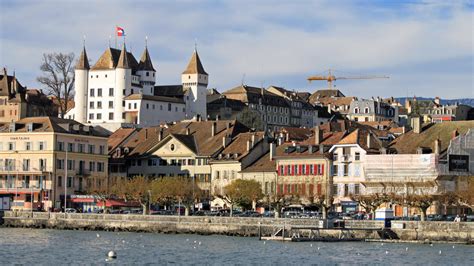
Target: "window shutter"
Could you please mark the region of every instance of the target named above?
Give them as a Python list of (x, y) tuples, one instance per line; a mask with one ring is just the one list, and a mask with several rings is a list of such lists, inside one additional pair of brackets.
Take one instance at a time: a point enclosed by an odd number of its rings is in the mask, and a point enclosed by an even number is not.
[(304, 195), (306, 194), (305, 191), (306, 193), (305, 188), (306, 188), (305, 183), (302, 183), (301, 186), (301, 194)]
[(314, 166), (313, 172), (314, 170), (314, 175), (318, 175), (318, 164), (314, 164), (314, 165), (313, 168)]
[(306, 167), (306, 175), (310, 175), (310, 165), (305, 165)]
[(309, 193), (310, 195), (314, 195), (314, 184), (309, 184)]
[(303, 171), (303, 165), (299, 165), (299, 175), (302, 175)]
[(317, 184), (317, 194), (320, 195), (321, 195), (321, 184)]
[(321, 164), (321, 175), (324, 175), (324, 172), (325, 164)]

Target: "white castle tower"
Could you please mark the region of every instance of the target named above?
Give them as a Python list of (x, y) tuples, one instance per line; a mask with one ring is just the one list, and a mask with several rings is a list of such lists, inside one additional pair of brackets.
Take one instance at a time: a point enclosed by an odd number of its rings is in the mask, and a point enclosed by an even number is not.
[(195, 49), (186, 69), (182, 74), (182, 81), (183, 91), (185, 91), (186, 115), (189, 119), (198, 115), (199, 115), (205, 120), (207, 116), (206, 99), (207, 88), (208, 82), (208, 75), (203, 67), (196, 49)]
[(156, 80), (156, 76), (155, 78), (156, 71), (154, 68), (146, 45), (143, 53), (139, 62), (136, 74), (140, 77), (140, 84), (142, 87), (142, 94), (149, 95), (154, 95), (154, 87)]
[(124, 122), (125, 118), (123, 117), (124, 109), (123, 100), (125, 96), (129, 95), (130, 91), (130, 87), (132, 83), (132, 70), (129, 64), (128, 52), (127, 54), (125, 43), (124, 42), (117, 64), (115, 71), (115, 84), (116, 88), (115, 91), (117, 95), (114, 95), (113, 99), (114, 103), (114, 109), (113, 107), (114, 116), (113, 120), (116, 122)]
[(88, 80), (89, 70), (90, 68), (86, 51), (84, 45), (83, 50), (75, 67), (75, 80), (74, 84), (75, 94), (74, 98), (75, 106), (74, 119), (81, 123), (87, 123), (87, 106)]

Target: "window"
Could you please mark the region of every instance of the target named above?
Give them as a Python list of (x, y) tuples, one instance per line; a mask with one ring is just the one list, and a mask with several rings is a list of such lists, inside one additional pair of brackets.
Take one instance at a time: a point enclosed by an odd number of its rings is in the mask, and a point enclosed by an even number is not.
[[(90, 96), (93, 97), (95, 96), (94, 90), (92, 87), (90, 90)], [(92, 76), (91, 75), (91, 77), (92, 77)]]
[(171, 111), (171, 103), (168, 103), (168, 111)]
[(98, 89), (97, 90), (97, 95), (98, 97), (102, 97), (102, 89), (100, 88)]
[(101, 113), (98, 113), (97, 116), (97, 120), (98, 120), (102, 119), (102, 117)]
[(108, 107), (109, 109), (113, 109), (113, 101), (109, 101), (108, 103)]
[(344, 164), (344, 176), (348, 176), (349, 169), (349, 165), (348, 164)]
[(67, 187), (69, 187), (69, 188), (73, 186), (73, 177), (69, 176), (67, 179)]
[(333, 153), (333, 161), (337, 161), (338, 159), (338, 154), (337, 153)]
[(67, 169), (70, 170), (74, 170), (75, 168), (75, 161), (73, 160), (67, 160)]
[(360, 153), (359, 152), (355, 152), (355, 161), (359, 161), (360, 159)]
[(175, 107), (175, 112), (178, 112), (178, 107)]
[(105, 146), (104, 145), (100, 145), (99, 148), (99, 153), (103, 155), (104, 153), (105, 155)]
[(161, 104), (160, 106), (160, 110), (163, 110), (163, 106)]
[(68, 152), (74, 152), (74, 143), (68, 143)]
[(13, 151), (11, 150), (15, 150), (15, 142), (9, 142), (8, 145), (8, 150)]
[(314, 175), (314, 165), (311, 164), (310, 167), (310, 173), (308, 174)]
[(131, 103), (128, 104), (128, 109), (131, 109)]
[(56, 167), (58, 169), (64, 169), (64, 160), (62, 159), (57, 159), (56, 164), (57, 164)]
[(146, 76), (148, 77), (149, 76), (149, 72), (146, 72)]
[(93, 145), (89, 144), (88, 147), (88, 151), (90, 154), (94, 154), (95, 152), (95, 145)]
[(122, 101), (122, 107), (125, 107), (125, 101)]
[(125, 97), (126, 93), (126, 89), (123, 89), (123, 94)]
[(359, 193), (360, 195), (360, 185), (359, 184), (355, 184), (354, 187), (354, 194), (358, 195)]
[(63, 177), (59, 176), (57, 178), (57, 185), (58, 187), (62, 187), (62, 178)]
[(146, 106), (146, 109), (149, 109), (149, 104), (147, 102)]
[(23, 167), (22, 166), (23, 170), (24, 171), (29, 171), (30, 167), (30, 160), (28, 159), (23, 159), (23, 165), (22, 163)]
[(85, 149), (85, 145), (83, 144), (78, 144), (78, 151), (79, 153), (83, 153)]
[(109, 88), (109, 96), (114, 96), (114, 89), (113, 88)]
[(58, 145), (58, 151), (64, 151), (64, 142), (59, 142), (57, 143)]
[(95, 162), (91, 161), (89, 163), (89, 170), (90, 172), (94, 172), (95, 170)]
[(100, 172), (104, 172), (104, 163), (102, 162), (98, 162), (97, 165), (97, 171)]
[(95, 114), (91, 113), (89, 115), (89, 120), (93, 120), (94, 119), (94, 115)]
[(333, 165), (333, 176), (338, 176), (338, 165)]
[(114, 118), (114, 114), (115, 113), (111, 112), (109, 114), (109, 120), (113, 120)]
[(355, 108), (354, 109), (354, 113), (357, 113), (355, 114), (359, 113), (359, 108), (357, 107)]
[(369, 108), (367, 107), (364, 108), (364, 113), (369, 113)]
[(349, 191), (348, 186), (348, 184), (344, 184), (343, 191), (344, 189), (343, 194), (343, 196), (346, 196), (344, 197), (348, 196)]
[(45, 142), (41, 141), (38, 143), (38, 149), (40, 150), (44, 150), (46, 145), (45, 146)]
[(102, 109), (102, 102), (98, 101), (100, 102), (97, 102), (97, 109)]
[(25, 150), (29, 151), (30, 149), (31, 151), (31, 142), (26, 142), (25, 145)]
[(137, 103), (134, 103), (134, 109), (137, 109)]
[(46, 164), (47, 166), (46, 161), (48, 160), (44, 159), (39, 159), (39, 167), (40, 171), (46, 171)]

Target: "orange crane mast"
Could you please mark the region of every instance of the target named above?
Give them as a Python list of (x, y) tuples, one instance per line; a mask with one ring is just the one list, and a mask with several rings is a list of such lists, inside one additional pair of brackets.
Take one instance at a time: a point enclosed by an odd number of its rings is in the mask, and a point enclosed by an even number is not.
[(364, 76), (357, 76), (337, 77), (333, 75), (331, 69), (328, 70), (328, 75), (317, 75), (308, 77), (308, 81), (310, 82), (318, 80), (328, 81), (328, 88), (333, 88), (333, 82), (337, 80), (346, 79), (376, 79), (383, 78), (388, 80), (389, 76), (378, 76), (374, 75)]

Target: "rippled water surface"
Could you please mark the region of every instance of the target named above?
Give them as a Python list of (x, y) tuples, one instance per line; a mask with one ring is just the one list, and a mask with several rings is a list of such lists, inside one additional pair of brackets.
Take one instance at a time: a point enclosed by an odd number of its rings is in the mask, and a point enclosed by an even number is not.
[[(104, 264), (108, 263), (127, 264), (211, 264), (215, 265), (234, 264), (244, 265), (248, 264), (295, 265), (322, 264), (379, 264), (474, 265), (474, 246), (445, 244), (401, 244), (350, 242), (326, 243), (320, 242), (286, 243), (266, 241), (259, 241), (255, 238), (216, 236), (182, 235), (170, 235), (146, 233), (128, 233), (84, 231), (68, 231), (37, 229), (0, 228), (0, 264), (34, 264), (53, 265), (76, 264)], [(112, 261), (106, 261), (106, 254), (111, 250), (116, 251), (118, 258)]]

